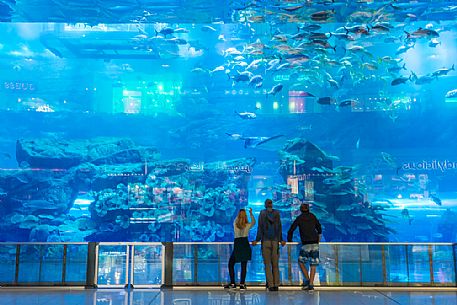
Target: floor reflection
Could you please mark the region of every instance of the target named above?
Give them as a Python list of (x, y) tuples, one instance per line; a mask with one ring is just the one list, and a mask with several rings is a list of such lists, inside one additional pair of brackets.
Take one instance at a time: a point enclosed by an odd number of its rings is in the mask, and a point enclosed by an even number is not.
[(88, 290), (52, 289), (22, 289), (0, 288), (0, 305), (7, 305), (129, 305), (255, 305), (259, 304), (272, 305), (395, 305), (401, 304), (418, 305), (457, 305), (457, 290), (444, 292), (404, 291), (384, 291), (374, 290), (333, 291), (323, 290), (311, 292), (296, 290), (281, 290), (277, 292), (270, 292), (263, 290), (256, 290), (252, 289), (245, 292), (234, 291), (230, 292), (222, 290), (169, 290), (149, 289), (122, 290), (110, 289)]

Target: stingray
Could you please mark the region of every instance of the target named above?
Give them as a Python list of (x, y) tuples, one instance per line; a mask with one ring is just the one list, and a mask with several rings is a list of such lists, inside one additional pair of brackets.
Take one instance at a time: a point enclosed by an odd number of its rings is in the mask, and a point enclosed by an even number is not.
[(277, 136), (267, 137), (241, 137), (240, 140), (244, 140), (244, 148), (249, 148), (247, 147), (254, 148), (255, 148), (268, 142), (273, 140), (285, 136), (283, 135), (275, 135)]

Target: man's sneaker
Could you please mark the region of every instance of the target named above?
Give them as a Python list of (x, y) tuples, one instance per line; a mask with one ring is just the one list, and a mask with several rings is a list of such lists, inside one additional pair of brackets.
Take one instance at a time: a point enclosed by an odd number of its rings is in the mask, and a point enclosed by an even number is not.
[(236, 284), (226, 284), (225, 286), (224, 284), (224, 289), (236, 289)]
[(302, 288), (300, 289), (305, 290), (309, 290), (309, 284), (310, 284), (309, 280), (304, 280), (302, 284)]
[(247, 288), (245, 284), (240, 284), (239, 287), (240, 290), (246, 290)]
[(312, 285), (308, 285), (308, 290), (314, 290), (314, 286)]
[(271, 291), (278, 291), (278, 287), (272, 286), (274, 287), (269, 287), (268, 290)]

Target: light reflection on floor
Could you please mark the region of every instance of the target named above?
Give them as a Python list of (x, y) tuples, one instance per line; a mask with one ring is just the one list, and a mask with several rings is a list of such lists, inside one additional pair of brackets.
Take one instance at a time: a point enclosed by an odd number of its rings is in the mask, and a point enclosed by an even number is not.
[(313, 292), (285, 289), (275, 292), (268, 292), (264, 290), (252, 289), (245, 292), (228, 292), (221, 289), (201, 290), (166, 290), (152, 289), (144, 290), (136, 289), (132, 291), (108, 289), (94, 290), (44, 289), (16, 289), (0, 288), (0, 304), (5, 305), (111, 305), (254, 305), (258, 304), (277, 305), (305, 304), (310, 305), (388, 305), (453, 305), (457, 304), (457, 291), (437, 291), (429, 292), (417, 290), (413, 291), (365, 290), (347, 290), (343, 291), (327, 290), (317, 290)]

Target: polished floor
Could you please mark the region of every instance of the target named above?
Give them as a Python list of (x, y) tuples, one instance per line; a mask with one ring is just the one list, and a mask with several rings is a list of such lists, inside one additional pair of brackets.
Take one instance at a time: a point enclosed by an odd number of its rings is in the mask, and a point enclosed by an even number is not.
[(303, 305), (409, 305), (457, 305), (457, 291), (424, 291), (416, 290), (412, 291), (376, 290), (317, 290), (313, 292), (306, 292), (298, 290), (282, 290), (278, 292), (269, 292), (257, 289), (244, 292), (228, 292), (221, 289), (177, 290), (164, 290), (152, 289), (144, 290), (136, 289), (131, 291), (107, 289), (92, 290), (70, 289), (18, 289), (0, 288), (0, 305), (7, 305), (146, 305), (253, 305), (257, 304), (286, 305), (298, 304)]

